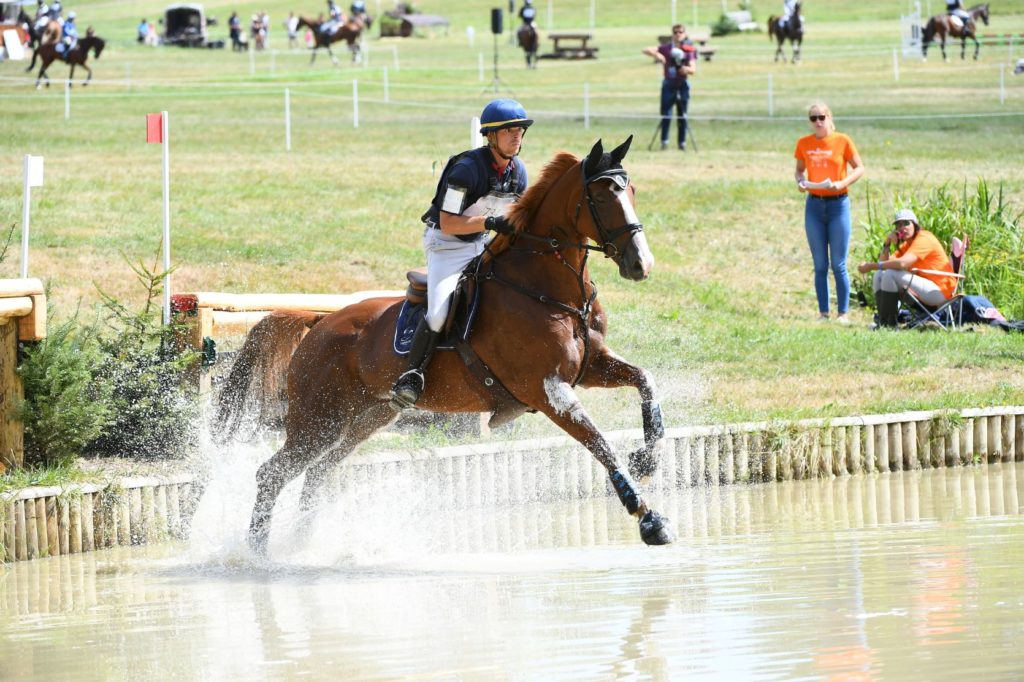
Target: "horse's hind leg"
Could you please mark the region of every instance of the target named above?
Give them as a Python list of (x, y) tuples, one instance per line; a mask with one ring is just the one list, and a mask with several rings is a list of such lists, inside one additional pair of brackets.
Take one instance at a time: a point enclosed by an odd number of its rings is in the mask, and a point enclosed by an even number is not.
[(310, 466), (306, 473), (300, 503), (300, 507), (303, 512), (309, 512), (323, 499), (329, 477), (345, 457), (349, 455), (358, 445), (396, 418), (396, 413), (385, 403), (377, 403), (350, 420), (350, 427), (338, 445)]
[(630, 454), (628, 458), (629, 471), (636, 477), (648, 476), (656, 470), (657, 464), (653, 456), (654, 449), (664, 435), (664, 429), (660, 404), (657, 398), (655, 382), (649, 372), (623, 360), (605, 347), (602, 353), (595, 356), (580, 383), (585, 387), (617, 388), (630, 387), (636, 388), (640, 395), (644, 437), (644, 447)]
[(73, 77), (74, 71), (76, 67), (76, 64), (72, 63), (70, 69), (70, 71), (68, 79), (68, 86), (69, 88), (73, 86)]
[(646, 544), (657, 545), (672, 543), (673, 536), (667, 525), (667, 521), (647, 505), (628, 471), (620, 466), (611, 446), (593, 423), (570, 385), (556, 376), (544, 379), (544, 389), (547, 400), (535, 406), (564, 431), (586, 447), (606, 469), (617, 495), (629, 514), (638, 518), (641, 537)]
[(249, 544), (253, 551), (261, 555), (266, 553), (273, 509), (280, 493), (287, 484), (301, 473), (325, 450), (338, 438), (342, 426), (320, 428), (316, 419), (303, 422), (300, 427), (290, 427), (284, 446), (269, 459), (260, 466), (257, 472), (257, 493), (248, 533)]

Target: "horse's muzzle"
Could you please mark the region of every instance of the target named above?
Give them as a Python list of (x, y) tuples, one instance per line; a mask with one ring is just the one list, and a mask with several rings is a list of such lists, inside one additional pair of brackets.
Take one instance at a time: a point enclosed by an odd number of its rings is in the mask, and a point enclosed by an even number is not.
[(629, 241), (624, 247), (617, 261), (621, 278), (636, 281), (641, 281), (647, 279), (654, 264), (654, 258), (648, 246), (644, 233), (640, 231), (633, 234)]

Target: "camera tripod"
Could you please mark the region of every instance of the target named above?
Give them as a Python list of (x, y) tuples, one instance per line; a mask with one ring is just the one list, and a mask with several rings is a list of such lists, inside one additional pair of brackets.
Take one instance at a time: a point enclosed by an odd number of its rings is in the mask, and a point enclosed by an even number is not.
[[(690, 146), (695, 153), (698, 152), (698, 147), (697, 142), (688, 121), (688, 115), (683, 115), (683, 121), (686, 132), (686, 138)], [(654, 133), (647, 148), (651, 152), (654, 148), (655, 143), (658, 139), (662, 124), (663, 119), (659, 119), (655, 127)]]

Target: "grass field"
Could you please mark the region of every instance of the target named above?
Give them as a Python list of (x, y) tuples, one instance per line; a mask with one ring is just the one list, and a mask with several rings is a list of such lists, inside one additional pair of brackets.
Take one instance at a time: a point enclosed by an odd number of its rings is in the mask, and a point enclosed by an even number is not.
[[(639, 285), (620, 281), (612, 265), (599, 261), (592, 269), (611, 319), (610, 344), (657, 376), (669, 424), (856, 414), (908, 409), (1022, 403), (1024, 338), (988, 330), (952, 334), (872, 333), (869, 314), (854, 309), (854, 327), (817, 323), (809, 253), (803, 235), (803, 198), (792, 185), (793, 145), (807, 130), (806, 105), (819, 98), (831, 104), (840, 130), (854, 137), (868, 171), (853, 189), (854, 252), (860, 249), (868, 197), (888, 214), (898, 197), (920, 197), (939, 185), (972, 191), (981, 177), (1024, 211), (1024, 76), (1012, 76), (1013, 62), (1024, 56), (1021, 45), (984, 46), (979, 62), (899, 56), (901, 2), (807, 2), (803, 64), (775, 64), (765, 33), (711, 39), (718, 52), (694, 78), (690, 113), (699, 153), (647, 151), (656, 123), (660, 73), (640, 51), (668, 31), (671, 3), (596, 3), (594, 35), (601, 57), (584, 63), (546, 60), (529, 72), (505, 35), (498, 40), (502, 94), (515, 93), (535, 119), (522, 155), (533, 178), (560, 148), (582, 156), (598, 137), (615, 144), (635, 134), (626, 164), (638, 189), (638, 210), (657, 260), (652, 279)], [(73, 87), (67, 121), (62, 84), (37, 92), (22, 63), (0, 63), (1, 217), (4, 226), (20, 226), (22, 155), (44, 155), (46, 183), (33, 197), (31, 273), (48, 281), (58, 317), (97, 302), (96, 286), (127, 301), (140, 295), (125, 260), (155, 262), (161, 229), (160, 147), (143, 144), (146, 112), (170, 111), (174, 291), (329, 292), (402, 287), (404, 270), (421, 262), (419, 217), (430, 199), (440, 164), (469, 144), (469, 123), (493, 94), (489, 2), (419, 2), (419, 10), (449, 17), (451, 30), (431, 37), (367, 40), (368, 64), (334, 66), (322, 55), (311, 68), (307, 52), (287, 52), (281, 24), (289, 12), (317, 14), (323, 4), (204, 2), (221, 23), (210, 34), (226, 38), (228, 14), (266, 9), (273, 23), (270, 54), (137, 47), (133, 30), (140, 17), (157, 18), (163, 2), (76, 2), (80, 26), (92, 25), (109, 42), (88, 88)], [(582, 397), (607, 428), (639, 425), (634, 394), (590, 391)], [(590, 1), (556, 0), (551, 7), (555, 30), (590, 29)], [(1024, 33), (1024, 0), (993, 4), (990, 33)], [(678, 18), (702, 34), (721, 12), (721, 2), (678, 2)], [(0, 276), (17, 276), (20, 266), (15, 245), (0, 266)], [(291, 151), (285, 151), (284, 89), (291, 97)], [(782, 3), (754, 1), (753, 12), (761, 23)], [(546, 0), (538, 0), (543, 44), (548, 27)], [(358, 82), (358, 128), (354, 127), (353, 80)], [(52, 76), (64, 78), (67, 67), (54, 65)]]

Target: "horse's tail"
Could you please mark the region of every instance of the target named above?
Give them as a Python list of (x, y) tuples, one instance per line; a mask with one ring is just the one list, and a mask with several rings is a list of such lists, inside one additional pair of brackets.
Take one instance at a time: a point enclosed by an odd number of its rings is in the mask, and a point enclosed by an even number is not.
[(774, 38), (774, 31), (778, 18), (776, 15), (771, 15), (767, 22), (767, 36), (771, 42)]
[(302, 311), (276, 311), (266, 316), (250, 330), (214, 403), (214, 414), (211, 430), (215, 442), (224, 443), (230, 439), (251, 440), (261, 429), (278, 425), (283, 417), (287, 398), (287, 371), (293, 354), (306, 332), (322, 318), (324, 314)]

